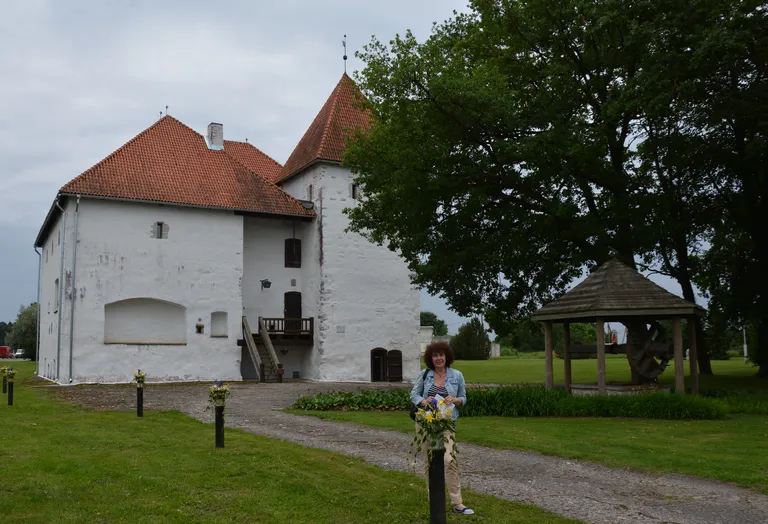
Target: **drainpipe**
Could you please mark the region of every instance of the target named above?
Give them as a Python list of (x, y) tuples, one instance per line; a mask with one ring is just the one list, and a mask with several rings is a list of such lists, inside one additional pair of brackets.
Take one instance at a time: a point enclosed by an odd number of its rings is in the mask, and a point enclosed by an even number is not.
[(41, 314), (41, 288), (42, 266), (42, 254), (35, 245), (34, 249), (39, 258), (37, 292), (37, 315), (36, 344), (35, 367), (35, 376), (39, 375), (40, 342), (41, 332), (40, 334)]
[(69, 383), (71, 384), (73, 380), (72, 365), (73, 365), (74, 317), (75, 305), (77, 293), (76, 288), (76, 254), (78, 242), (78, 213), (79, 209), (80, 195), (77, 195), (76, 205), (74, 215), (73, 251), (72, 271), (71, 282), (72, 291), (71, 294), (72, 301), (70, 315), (70, 330), (69, 359)]
[(57, 341), (56, 376), (56, 382), (59, 383), (60, 369), (61, 337), (62, 333), (63, 294), (64, 286), (64, 268), (65, 256), (66, 234), (66, 213), (59, 203), (59, 197), (58, 196), (55, 204), (62, 214), (62, 220), (61, 233), (62, 237), (60, 259), (59, 297), (58, 298), (58, 318)]

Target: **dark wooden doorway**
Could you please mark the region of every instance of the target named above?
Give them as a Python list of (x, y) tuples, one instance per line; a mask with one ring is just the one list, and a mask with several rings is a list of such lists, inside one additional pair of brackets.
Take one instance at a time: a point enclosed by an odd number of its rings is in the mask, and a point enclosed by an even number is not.
[(387, 356), (388, 372), (388, 378), (389, 382), (402, 382), (402, 352), (398, 350), (393, 350), (388, 352)]
[(371, 351), (371, 381), (375, 382), (388, 381), (388, 359), (387, 350), (382, 348), (377, 348), (372, 350)]
[(301, 293), (293, 291), (284, 293), (284, 308), (285, 328), (285, 332), (299, 332), (301, 329), (302, 307), (302, 302)]

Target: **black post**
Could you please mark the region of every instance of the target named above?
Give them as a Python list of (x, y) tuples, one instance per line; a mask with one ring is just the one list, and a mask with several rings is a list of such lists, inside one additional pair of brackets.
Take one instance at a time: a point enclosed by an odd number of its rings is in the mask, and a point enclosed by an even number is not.
[(282, 383), (283, 381), (283, 377), (284, 371), (282, 363), (277, 365), (278, 369), (277, 371), (278, 377), (277, 376), (278, 383)]
[(446, 518), (445, 480), (444, 465), (444, 450), (434, 450), (430, 464), (428, 476), (429, 482), (430, 518), (430, 524), (446, 524)]
[(7, 378), (4, 374), (3, 378), (3, 382), (2, 391), (4, 395), (7, 391)]
[(8, 383), (8, 406), (13, 406), (14, 386), (13, 388), (14, 384), (12, 380), (11, 382)]
[(137, 417), (143, 417), (143, 388), (138, 386), (137, 391)]
[(265, 372), (266, 373), (265, 369), (265, 365), (262, 361), (259, 366), (259, 370), (260, 380), (261, 384), (266, 382)]
[(224, 406), (215, 406), (215, 416), (216, 448), (224, 448), (224, 419), (223, 415), (224, 411)]

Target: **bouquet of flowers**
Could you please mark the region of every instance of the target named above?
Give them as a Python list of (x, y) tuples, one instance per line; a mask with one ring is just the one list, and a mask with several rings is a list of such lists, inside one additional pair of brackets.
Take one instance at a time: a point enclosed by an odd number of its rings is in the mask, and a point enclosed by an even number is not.
[(0, 374), (2, 374), (3, 378), (7, 380), (9, 382), (13, 381), (16, 371), (9, 367), (2, 367), (4, 368), (0, 368)]
[(138, 371), (133, 373), (134, 377), (133, 381), (137, 383), (137, 388), (143, 388), (145, 383), (146, 378), (146, 374), (142, 370), (138, 369)]
[[(416, 453), (425, 443), (429, 443), (428, 450), (430, 462), (434, 451), (446, 449), (449, 439), (453, 438), (454, 428), (453, 420), (454, 406), (451, 404), (446, 404), (443, 398), (438, 395), (427, 406), (418, 409), (415, 416), (419, 429), (411, 444), (412, 448), (416, 447)], [(456, 452), (455, 444), (452, 448), (452, 455)]]
[(230, 393), (229, 386), (222, 383), (222, 381), (216, 380), (210, 390), (209, 395), (210, 401), (213, 406), (224, 406), (226, 400)]

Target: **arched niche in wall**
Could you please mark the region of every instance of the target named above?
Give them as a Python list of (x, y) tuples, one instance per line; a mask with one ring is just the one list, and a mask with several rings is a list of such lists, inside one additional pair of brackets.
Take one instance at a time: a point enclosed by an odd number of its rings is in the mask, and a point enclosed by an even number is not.
[(163, 345), (186, 345), (186, 308), (180, 304), (152, 298), (133, 298), (105, 304), (104, 344), (140, 344)]
[(387, 350), (383, 348), (376, 348), (370, 351), (371, 359), (371, 382), (388, 381), (388, 367)]
[(214, 338), (226, 338), (228, 335), (228, 316), (227, 312), (222, 311), (218, 311), (211, 314), (211, 332), (210, 336)]

